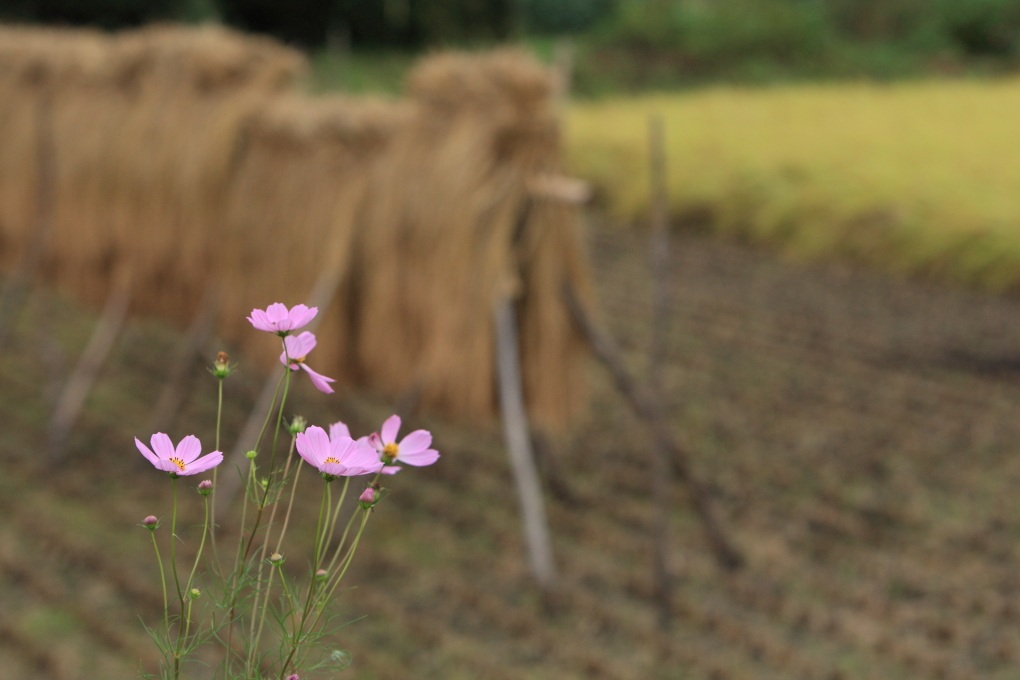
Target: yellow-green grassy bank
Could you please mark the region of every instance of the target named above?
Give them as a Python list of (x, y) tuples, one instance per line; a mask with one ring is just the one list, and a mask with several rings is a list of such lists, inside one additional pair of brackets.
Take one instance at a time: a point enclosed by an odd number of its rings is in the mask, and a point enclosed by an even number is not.
[(649, 191), (647, 138), (649, 116), (660, 115), (665, 123), (671, 210), (675, 219), (701, 222), (713, 230), (768, 243), (798, 257), (850, 257), (897, 270), (963, 282), (992, 290), (1020, 289), (1020, 80), (942, 81), (892, 85), (858, 84), (795, 86), (755, 90), (718, 88), (690, 94), (649, 96), (572, 105), (568, 118), (569, 160), (572, 173), (593, 182), (612, 216), (630, 224), (646, 216)]

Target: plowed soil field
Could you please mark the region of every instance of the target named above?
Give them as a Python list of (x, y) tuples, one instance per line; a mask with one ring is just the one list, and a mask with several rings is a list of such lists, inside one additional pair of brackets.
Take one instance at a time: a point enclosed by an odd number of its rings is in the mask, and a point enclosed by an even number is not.
[[(547, 495), (560, 581), (555, 598), (540, 598), (529, 578), (511, 477), (498, 427), (456, 425), (421, 414), (405, 414), (405, 423), (432, 428), (443, 457), (434, 467), (400, 475), (369, 526), (340, 605), (352, 621), (336, 640), (355, 660), (343, 677), (367, 679), (687, 679), (691, 680), (1008, 679), (1020, 678), (1020, 501), (1020, 302), (832, 265), (786, 263), (767, 253), (690, 234), (673, 240), (668, 358), (658, 370), (674, 431), (691, 449), (695, 470), (711, 483), (727, 526), (748, 559), (744, 570), (726, 574), (715, 567), (681, 484), (664, 508), (652, 500), (653, 440), (594, 363), (591, 412), (571, 436), (554, 440), (551, 455), (561, 491)], [(160, 596), (146, 532), (135, 525), (146, 515), (169, 510), (169, 485), (134, 451), (132, 436), (148, 437), (154, 404), (180, 336), (155, 322), (134, 322), (121, 338), (69, 443), (56, 452), (46, 449), (45, 422), (58, 384), (89, 336), (93, 316), (52, 295), (36, 292), (20, 317), (14, 343), (0, 359), (2, 398), (0, 501), (0, 678), (136, 678), (141, 670), (155, 671), (154, 654), (139, 620), (158, 621)], [(636, 375), (646, 375), (650, 288), (644, 235), (593, 225), (590, 237), (604, 319)], [(313, 423), (345, 418), (357, 433), (377, 426), (390, 408), (378, 398), (350, 395), (325, 398), (299, 390), (295, 403)], [(664, 512), (669, 517), (674, 616), (669, 630), (659, 628), (652, 568), (652, 527)], [(215, 388), (196, 363), (195, 395), (167, 428), (176, 439), (192, 431), (210, 443)], [(244, 371), (229, 384), (226, 433), (236, 432), (261, 383)], [(300, 510), (315, 518), (318, 492)]]

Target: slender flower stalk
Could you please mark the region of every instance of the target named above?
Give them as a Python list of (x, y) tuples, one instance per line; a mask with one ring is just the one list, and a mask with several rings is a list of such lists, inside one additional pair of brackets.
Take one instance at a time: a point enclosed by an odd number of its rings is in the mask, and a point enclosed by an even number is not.
[[(217, 379), (217, 408), (215, 426), (215, 450), (220, 450), (223, 403), (224, 380), (233, 372), (233, 368), (230, 364), (228, 355), (221, 351), (217, 356), (212, 373)], [(216, 525), (214, 521), (209, 528), (210, 542), (214, 560), (218, 573), (223, 574), (216, 537)], [(216, 497), (214, 493), (210, 500), (210, 516), (216, 518)], [(218, 465), (213, 471), (211, 481), (214, 487), (218, 481)]]
[(160, 574), (160, 579), (163, 601), (164, 626), (169, 640), (169, 608), (164, 565), (155, 535), (155, 531), (158, 527), (158, 519), (154, 516), (147, 516), (143, 522), (143, 526), (150, 530), (150, 536)]

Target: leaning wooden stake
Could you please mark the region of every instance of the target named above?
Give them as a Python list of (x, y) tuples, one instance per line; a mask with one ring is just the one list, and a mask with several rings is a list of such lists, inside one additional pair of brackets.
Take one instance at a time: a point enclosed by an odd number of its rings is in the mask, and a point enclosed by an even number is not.
[(94, 332), (73, 373), (64, 387), (49, 425), (50, 457), (55, 460), (63, 457), (66, 453), (66, 445), (70, 432), (78, 418), (86, 400), (94, 385), (99, 373), (115, 343), (126, 316), (130, 301), (130, 288), (123, 282), (116, 285), (107, 299), (100, 319)]
[(564, 285), (563, 294), (565, 303), (580, 331), (588, 341), (597, 359), (605, 366), (612, 376), (617, 388), (626, 399), (637, 416), (647, 424), (656, 445), (668, 454), (680, 479), (687, 487), (694, 509), (701, 521), (711, 548), (717, 561), (722, 567), (732, 570), (742, 567), (745, 559), (729, 538), (720, 521), (713, 498), (706, 487), (692, 471), (687, 452), (676, 440), (672, 434), (655, 396), (634, 380), (625, 367), (613, 339), (591, 319), (581, 304), (577, 294), (569, 282)]
[[(279, 376), (271, 372), (265, 382), (259, 398), (249, 415), (233, 450), (226, 458), (227, 464), (240, 470), (244, 468), (245, 455), (255, 444), (267, 412), (272, 407)], [(321, 273), (309, 296), (308, 306), (323, 310), (331, 304), (341, 280), (340, 271), (330, 271)], [(216, 521), (222, 520), (231, 507), (233, 498), (240, 488), (242, 480), (242, 475), (227, 474), (219, 478), (217, 485)], [(306, 330), (314, 330), (321, 316), (317, 316), (308, 326)]]
[[(658, 403), (662, 403), (664, 392), (661, 379), (661, 370), (664, 363), (668, 326), (669, 254), (666, 167), (663, 124), (661, 117), (655, 116), (649, 123), (649, 145), (652, 217), (650, 244), (650, 267), (652, 275), (652, 314), (649, 339), (647, 380), (652, 398)], [(653, 575), (658, 611), (658, 623), (661, 630), (668, 629), (672, 621), (672, 575), (669, 566), (670, 540), (669, 522), (670, 490), (672, 486), (672, 467), (667, 450), (656, 446), (651, 466), (653, 472), (652, 491), (654, 502), (652, 530), (654, 534), (653, 561)]]
[(556, 576), (548, 526), (541, 486), (531, 446), (530, 433), (524, 401), (520, 369), (516, 319), (512, 300), (507, 296), (495, 302), (494, 319), (496, 335), (500, 401), (506, 445), (517, 489), (525, 537), (532, 571), (539, 585), (547, 592), (553, 588)]

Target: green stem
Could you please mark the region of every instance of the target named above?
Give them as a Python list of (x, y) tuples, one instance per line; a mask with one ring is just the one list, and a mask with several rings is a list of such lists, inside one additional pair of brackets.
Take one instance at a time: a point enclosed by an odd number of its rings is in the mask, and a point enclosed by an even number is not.
[[(349, 549), (343, 560), (343, 565), (338, 575), (333, 580), (332, 585), (328, 586), (326, 590), (325, 596), (322, 600), (323, 605), (327, 602), (345, 575), (350, 565), (372, 510), (370, 507), (364, 510), (361, 523)], [(322, 607), (320, 604), (320, 612)], [(319, 620), (317, 616), (316, 622)]]
[[(353, 560), (354, 555), (372, 510), (368, 508), (363, 511), (361, 524), (348, 552), (343, 561), (343, 565), (340, 572), (324, 590), (316, 608), (316, 615), (308, 630), (315, 630), (325, 610), (326, 605), (341, 582)], [(291, 651), (283, 667), (284, 673), (298, 648), (293, 644)], [(307, 613), (302, 617), (302, 622), (307, 621)], [(281, 672), (281, 680), (285, 676)]]
[[(285, 374), (282, 380), (283, 386), (283, 392), (278, 410), (277, 425), (273, 443), (268, 471), (262, 497), (257, 506), (255, 520), (246, 544), (241, 562), (247, 561), (265, 509), (272, 486), (272, 478), (275, 470), (277, 438), (282, 421), (283, 408), (288, 395), (291, 369), (287, 365), (285, 369)], [(259, 436), (260, 442), (269, 419), (268, 416), (263, 426), (263, 432)]]
[[(255, 590), (253, 601), (255, 606), (250, 628), (251, 649), (257, 649), (268, 610), (272, 587), (273, 572), (271, 572), (265, 586), (264, 595), (262, 591), (262, 576), (269, 545), (268, 538), (272, 530), (279, 504), (274, 503), (266, 527), (266, 534), (267, 540), (263, 542), (259, 559), (259, 566), (255, 584)], [(283, 480), (287, 479), (291, 464), (294, 459), (293, 453), (297, 437), (292, 437), (287, 459), (283, 473)], [(294, 486), (292, 484), (291, 503), (293, 500), (297, 474), (295, 475)], [(275, 551), (279, 553), (279, 547), (282, 542), (282, 533)], [(262, 598), (262, 605), (260, 610), (258, 603), (261, 594)], [(256, 623), (258, 628), (256, 633)]]
[[(185, 603), (176, 564), (176, 543), (177, 539), (176, 532), (177, 506), (177, 476), (172, 476), (172, 513), (170, 554), (171, 570), (178, 595), (180, 616), (185, 617)], [(181, 625), (179, 622), (178, 633), (174, 645), (174, 679), (179, 678), (180, 657), (182, 644), (182, 632)]]
[(292, 484), (287, 509), (285, 513), (283, 522), (275, 549), (276, 552), (280, 552), (285, 535), (288, 527), (294, 501), (299, 478), (302, 470), (304, 466), (299, 463)]
[(204, 515), (205, 513), (202, 535), (197, 553), (185, 587), (185, 593), (190, 591), (199, 562), (204, 549), (206, 538), (210, 533), (211, 502), (208, 496), (203, 497), (204, 503)]
[(343, 532), (327, 568), (326, 569), (328, 572), (332, 572), (335, 566), (344, 546), (352, 524), (357, 515), (356, 513), (352, 513), (346, 524)]
[(343, 489), (334, 509), (332, 518), (328, 532), (324, 538), (323, 545), (328, 547), (329, 539), (330, 538), (335, 535), (335, 528), (343, 504), (349, 488), (351, 479), (350, 477), (345, 477)]
[(329, 480), (326, 480), (326, 485), (323, 492), (316, 532), (316, 542), (311, 572), (311, 577), (308, 587), (306, 599), (300, 618), (300, 622), (296, 626), (291, 638), (291, 649), (284, 663), (281, 667), (281, 679), (282, 679), (300, 644), (313, 600), (313, 593), (317, 583), (315, 576), (320, 561), (322, 550), (321, 540), (323, 533), (324, 526), (327, 522), (329, 514), (328, 510), (329, 504), (327, 500), (329, 495)]
[[(223, 401), (223, 378), (218, 378), (218, 388), (217, 411), (215, 427), (215, 446), (214, 450), (221, 451), (220, 447)], [(216, 539), (215, 522), (209, 527), (211, 547), (218, 574), (222, 575), (223, 571), (218, 549), (218, 545)], [(219, 465), (213, 471), (212, 475), (213, 491), (210, 504), (211, 505), (210, 512), (211, 516), (215, 519), (215, 506)]]
[(199, 547), (186, 584), (184, 591), (189, 597), (187, 608), (187, 615), (184, 622), (183, 644), (186, 644), (190, 633), (191, 616), (190, 616), (193, 603), (193, 599), (191, 599), (191, 590), (195, 574), (203, 552), (206, 538), (210, 530), (210, 500), (208, 496), (204, 496), (204, 521), (202, 535)]
[(177, 538), (176, 533), (177, 505), (177, 476), (171, 477), (172, 485), (172, 511), (171, 534), (170, 559), (172, 573), (179, 600), (181, 604), (183, 615), (183, 604), (184, 600), (176, 565), (175, 551)]
[(151, 540), (154, 548), (160, 573), (163, 599), (164, 620), (164, 624), (166, 628), (167, 642), (169, 645), (170, 639), (169, 612), (166, 582), (165, 571), (161, 556), (155, 536), (155, 531), (150, 529)]

